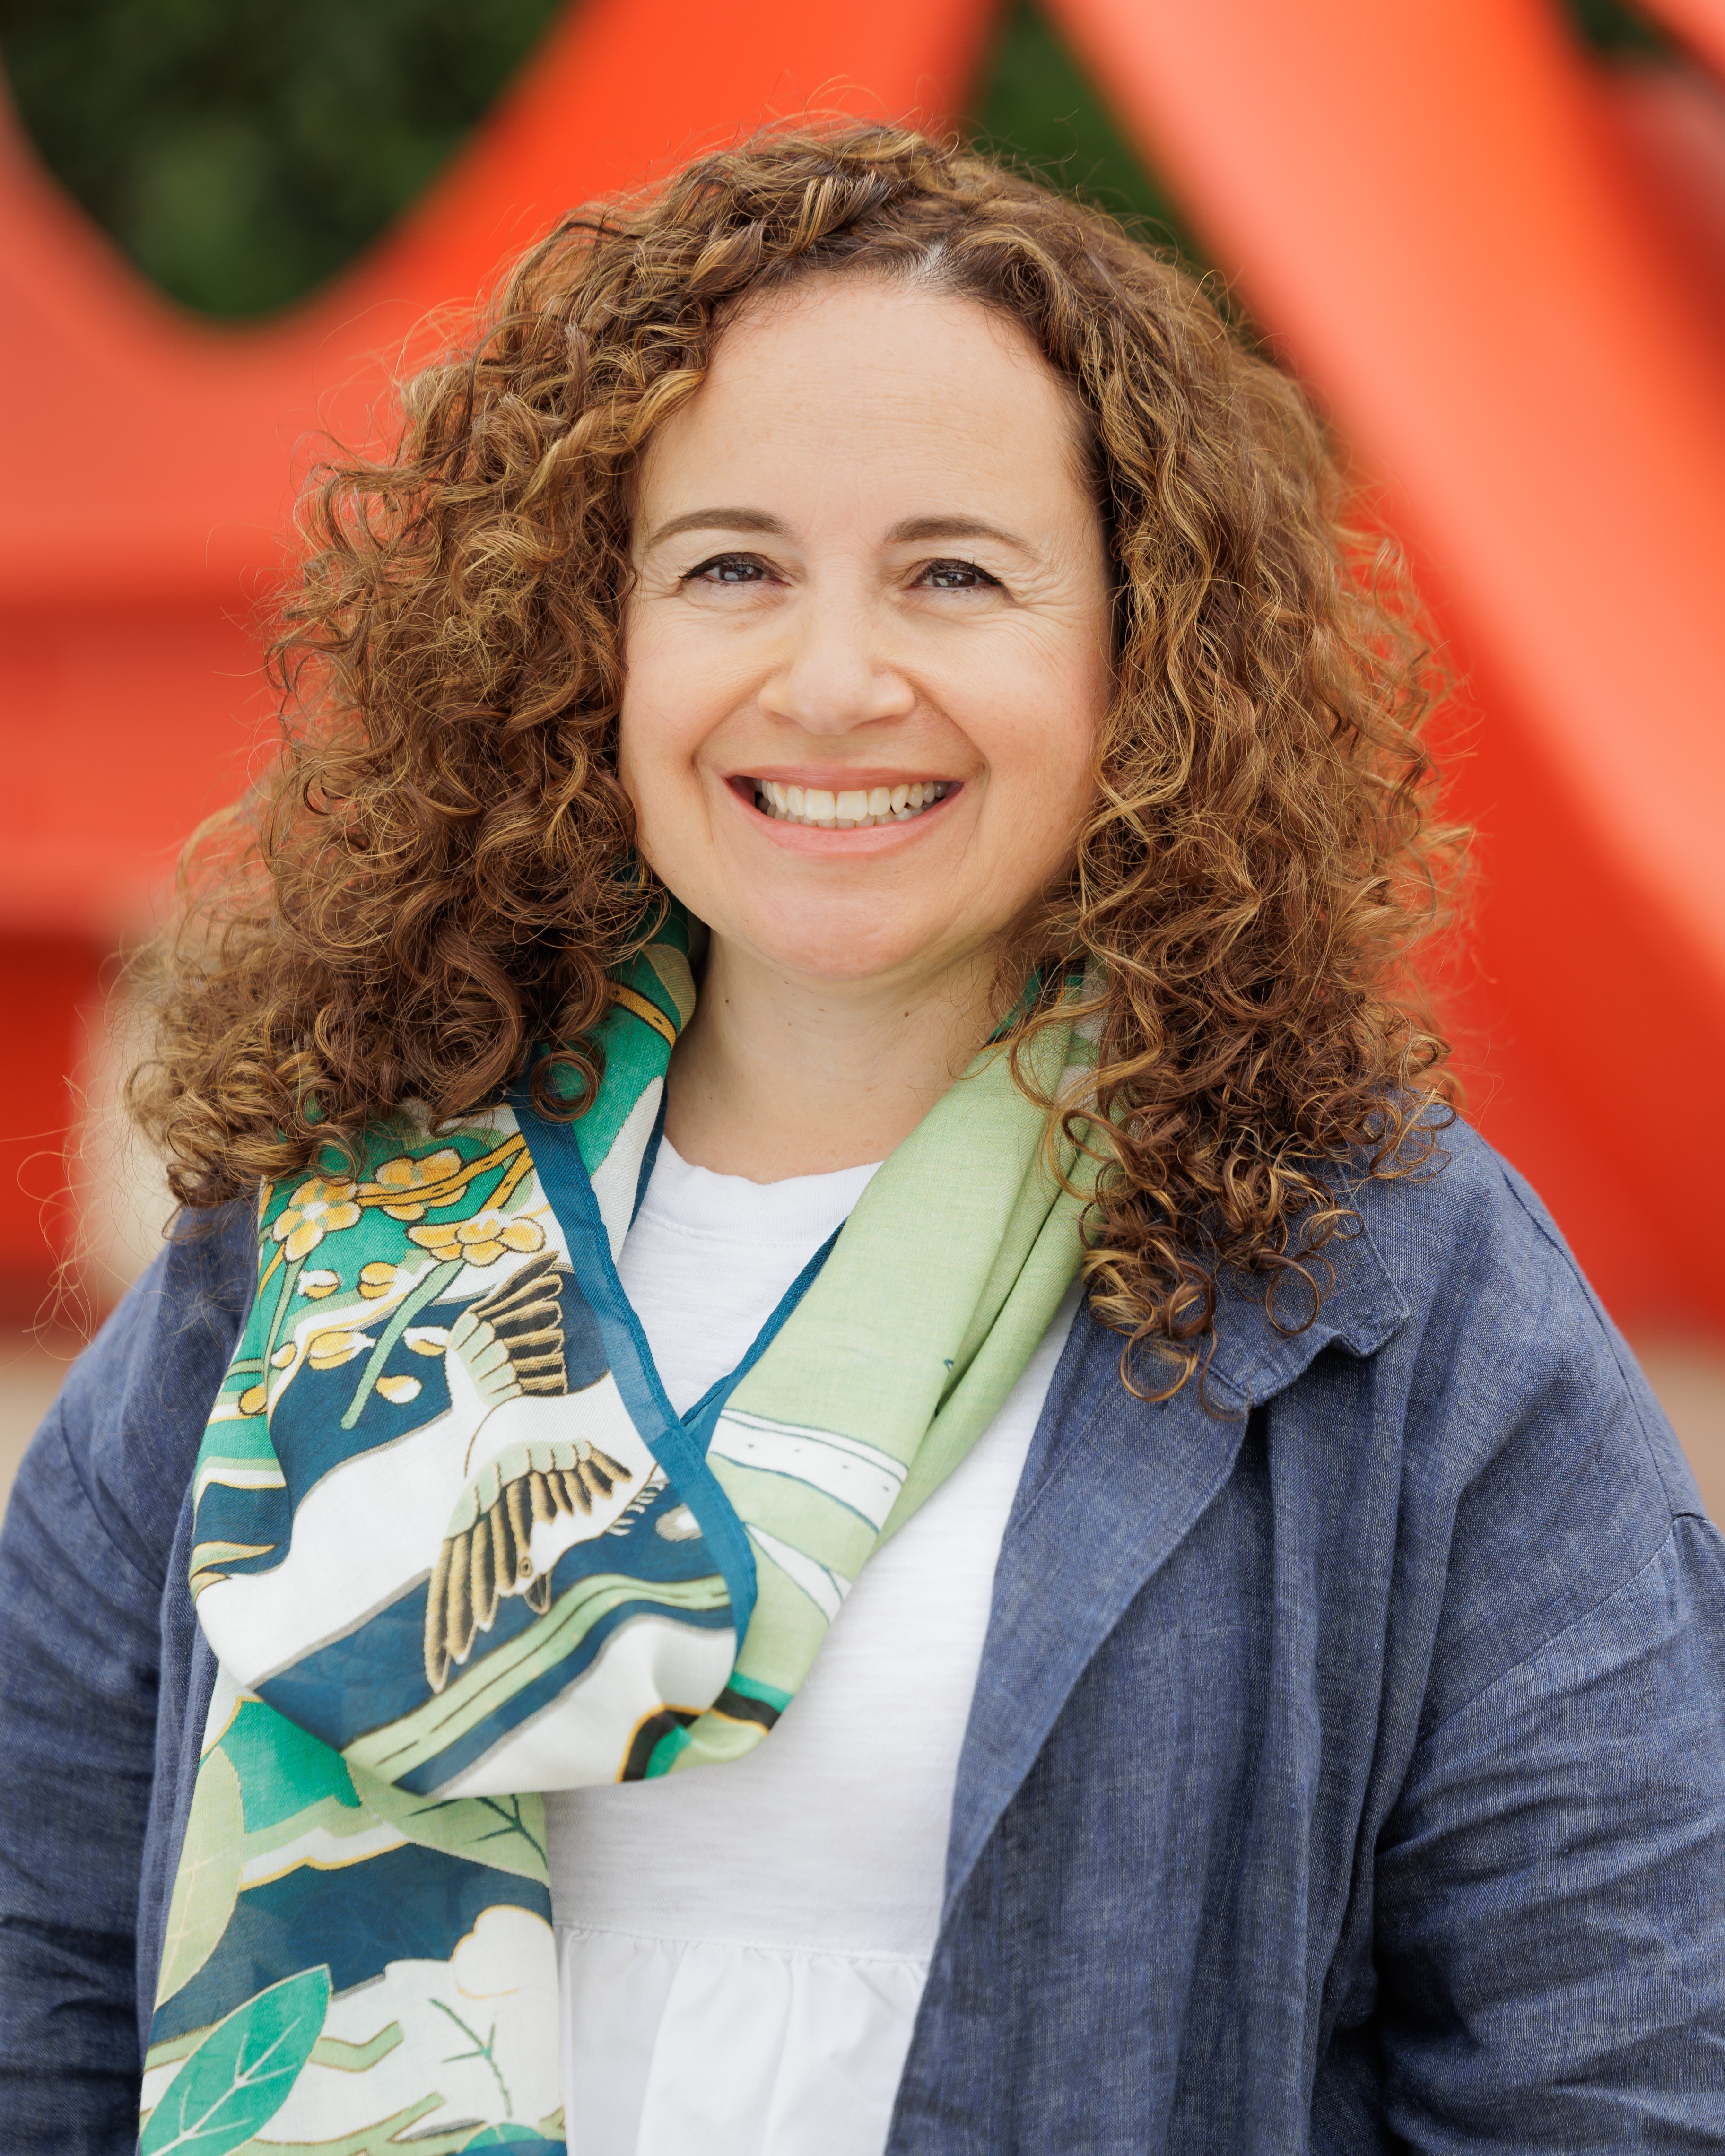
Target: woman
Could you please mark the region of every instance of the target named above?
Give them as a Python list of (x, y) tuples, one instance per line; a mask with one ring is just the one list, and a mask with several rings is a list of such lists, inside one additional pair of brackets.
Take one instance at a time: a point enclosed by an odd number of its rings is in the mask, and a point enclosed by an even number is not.
[(394, 459), (337, 470), (309, 501), (309, 560), (281, 649), (304, 721), (217, 875), (216, 919), (181, 942), (137, 1100), (188, 1222), (79, 1365), (20, 1476), (5, 1532), (5, 2102), (12, 2149), (129, 2148), (143, 2037), (142, 2148), (838, 2152), (1702, 2148), (1725, 2134), (1725, 1570), (1670, 1432), (1532, 1194), (1440, 1106), (1440, 1055), (1399, 988), (1445, 840), (1425, 827), (1415, 648), (1337, 524), (1337, 478), (1297, 391), (1235, 341), (1192, 283), (1096, 214), (905, 133), (768, 139), (689, 168), (648, 202), (571, 220), (519, 266), (474, 348), (413, 382)]

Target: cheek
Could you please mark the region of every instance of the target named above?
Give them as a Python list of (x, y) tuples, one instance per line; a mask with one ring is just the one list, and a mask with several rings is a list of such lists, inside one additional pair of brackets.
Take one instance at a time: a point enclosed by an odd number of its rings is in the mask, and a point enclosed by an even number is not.
[(622, 783), (635, 805), (638, 818), (645, 822), (655, 808), (664, 811), (668, 785), (687, 746), (680, 737), (690, 718), (686, 699), (677, 696), (675, 686), (680, 673), (662, 637), (649, 621), (631, 624), (624, 645), (625, 678), (619, 717), (619, 771)]
[(1112, 689), (1105, 661), (1081, 645), (1070, 649), (1054, 664), (1034, 670), (1026, 668), (1000, 685), (1006, 694), (994, 707), (995, 750), (990, 759), (1027, 831), (1055, 830), (1065, 835), (1088, 805), (1094, 787), (1096, 749)]
[(645, 821), (647, 803), (644, 794), (641, 749), (644, 734), (638, 701), (626, 693), (619, 711), (618, 730), (618, 771), (620, 782), (634, 808), (638, 823)]
[(686, 772), (702, 745), (721, 727), (739, 699), (736, 652), (723, 640), (716, 641), (700, 623), (666, 625), (649, 604), (629, 620), (624, 644), (624, 685), (619, 710), (619, 754), (626, 765), (639, 771)]
[(634, 811), (636, 842), (645, 856), (656, 863), (687, 850), (680, 841), (680, 833), (685, 821), (679, 802), (675, 761), (667, 754), (667, 744), (654, 711), (633, 697), (626, 697), (619, 721), (619, 777)]

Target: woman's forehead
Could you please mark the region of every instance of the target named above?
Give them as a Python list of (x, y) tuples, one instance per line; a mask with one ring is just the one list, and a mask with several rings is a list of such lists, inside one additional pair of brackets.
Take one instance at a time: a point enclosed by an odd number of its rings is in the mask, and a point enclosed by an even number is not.
[(739, 312), (719, 336), (703, 385), (657, 432), (644, 461), (642, 503), (654, 527), (693, 504), (668, 503), (668, 496), (729, 481), (727, 498), (771, 483), (801, 493), (860, 477), (906, 495), (921, 486), (961, 484), (999, 499), (1083, 491), (1080, 433), (1070, 392), (1019, 326), (973, 300), (903, 280), (824, 275), (765, 295)]

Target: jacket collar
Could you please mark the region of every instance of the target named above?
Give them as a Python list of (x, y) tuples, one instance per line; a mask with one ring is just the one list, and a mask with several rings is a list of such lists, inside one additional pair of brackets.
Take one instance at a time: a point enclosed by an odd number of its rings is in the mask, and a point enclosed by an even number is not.
[(1216, 1342), (1205, 1382), (1212, 1403), (1230, 1404), (1240, 1415), (1270, 1399), (1299, 1377), (1323, 1348), (1337, 1342), (1361, 1359), (1375, 1353), (1409, 1316), (1409, 1306), (1385, 1265), (1367, 1222), (1376, 1192), (1370, 1183), (1354, 1185), (1351, 1179), (1343, 1190), (1358, 1213), (1358, 1226), (1316, 1254), (1301, 1253), (1324, 1291), (1315, 1315), (1307, 1322), (1311, 1295), (1298, 1275), (1287, 1275), (1266, 1308), (1263, 1282), (1222, 1286), (1216, 1324)]
[(1002, 1543), (988, 1633), (959, 1768), (947, 1856), (947, 1898), (949, 1907), (1091, 1658), (1138, 1594), (1189, 1532), (1230, 1475), (1250, 1412), (1291, 1384), (1332, 1342), (1363, 1358), (1376, 1351), (1405, 1319), (1409, 1311), (1363, 1220), (1359, 1230), (1325, 1252), (1335, 1276), (1314, 1319), (1298, 1332), (1288, 1329), (1303, 1314), (1287, 1290), (1277, 1300), (1278, 1330), (1258, 1296), (1224, 1291), (1203, 1396), (1194, 1379), (1168, 1402), (1152, 1407), (1127, 1393), (1118, 1375), (1122, 1341), (1081, 1308), (1050, 1388)]

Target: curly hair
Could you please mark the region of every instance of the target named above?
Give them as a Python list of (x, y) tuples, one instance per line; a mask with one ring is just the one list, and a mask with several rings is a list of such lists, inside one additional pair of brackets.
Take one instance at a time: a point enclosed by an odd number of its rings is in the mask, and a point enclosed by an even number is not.
[(606, 1008), (608, 970), (647, 936), (664, 893), (632, 857), (633, 819), (615, 761), (634, 474), (654, 429), (698, 388), (722, 327), (742, 301), (818, 272), (906, 278), (969, 298), (1021, 325), (1082, 410), (1115, 572), (1115, 694), (1098, 745), (1096, 795), (1069, 866), (1002, 964), (1019, 1006), (1014, 1054), (1055, 1011), (1020, 994), (1030, 968), (1056, 982), (1081, 965), (1099, 1054), (1092, 1111), (1065, 1123), (1098, 1163), (1084, 1257), (1092, 1306), (1106, 1322), (1162, 1357), (1172, 1391), (1205, 1358), (1222, 1276), (1261, 1276), (1273, 1317), (1291, 1270), (1302, 1281), (1295, 1322), (1317, 1310), (1326, 1241), (1350, 1225), (1346, 1174), (1407, 1174), (1430, 1158), (1445, 1049), (1425, 1020), (1408, 954), (1440, 906), (1452, 837), (1430, 822), (1430, 766), (1417, 733), (1430, 690), (1417, 615), (1392, 557), (1343, 523), (1346, 480), (1301, 388), (1236, 334), (1199, 282), (1105, 214), (976, 154), (896, 129), (773, 133), (692, 163), (649, 195), (572, 213), (516, 264), (468, 341), (406, 382), (392, 452), (325, 465), (301, 501), (304, 561), (270, 658), (283, 710), (281, 755), (250, 798), (193, 839), (185, 916), (157, 957), (155, 1055), (133, 1077), (131, 1101), (185, 1207), (208, 1208), (295, 1169), (413, 1099), (439, 1124), (488, 1106), (525, 1070), (546, 1101), (548, 1056), (594, 1081), (588, 1035)]

